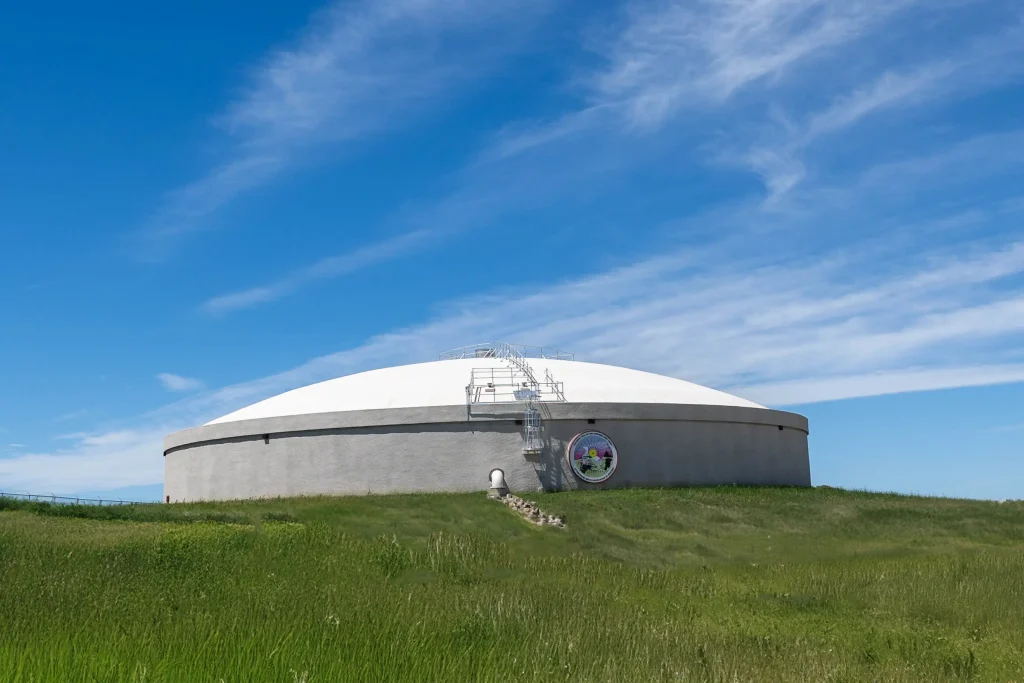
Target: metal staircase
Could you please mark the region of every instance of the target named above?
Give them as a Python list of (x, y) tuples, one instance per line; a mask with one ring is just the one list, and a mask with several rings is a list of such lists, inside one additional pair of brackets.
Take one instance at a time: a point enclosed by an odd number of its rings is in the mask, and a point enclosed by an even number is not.
[(535, 358), (548, 359), (573, 360), (573, 354), (537, 347), (525, 347), (502, 342), (489, 342), (458, 349), (441, 354), (440, 359), (475, 358), (495, 358), (504, 362), (503, 367), (488, 367), (472, 368), (469, 383), (466, 387), (467, 405), (471, 407), (480, 404), (523, 404), (523, 454), (538, 454), (542, 449), (542, 420), (538, 404), (545, 402), (565, 402), (564, 385), (555, 379), (549, 369), (545, 369), (543, 382), (537, 378), (526, 353)]

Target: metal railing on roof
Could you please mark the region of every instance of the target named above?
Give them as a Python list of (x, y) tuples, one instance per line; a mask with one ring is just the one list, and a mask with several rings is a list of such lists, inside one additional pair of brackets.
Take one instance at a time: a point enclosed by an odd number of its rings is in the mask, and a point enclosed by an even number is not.
[(467, 404), (501, 403), (565, 402), (563, 385), (546, 372), (545, 381), (537, 381), (514, 366), (499, 367), (472, 368), (469, 383), (466, 387)]
[(439, 360), (448, 360), (472, 358), (492, 358), (509, 359), (517, 355), (521, 357), (574, 361), (574, 353), (548, 347), (514, 344), (499, 341), (497, 342), (485, 342), (461, 347), (443, 352), (439, 355)]

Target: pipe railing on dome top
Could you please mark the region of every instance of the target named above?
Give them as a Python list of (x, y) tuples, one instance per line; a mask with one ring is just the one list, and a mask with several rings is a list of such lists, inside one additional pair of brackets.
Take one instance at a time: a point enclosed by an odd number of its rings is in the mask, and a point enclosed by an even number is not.
[(495, 358), (506, 359), (517, 354), (521, 357), (560, 360), (574, 360), (574, 353), (548, 347), (514, 344), (503, 342), (484, 342), (445, 351), (439, 354), (439, 360), (450, 360), (472, 358)]

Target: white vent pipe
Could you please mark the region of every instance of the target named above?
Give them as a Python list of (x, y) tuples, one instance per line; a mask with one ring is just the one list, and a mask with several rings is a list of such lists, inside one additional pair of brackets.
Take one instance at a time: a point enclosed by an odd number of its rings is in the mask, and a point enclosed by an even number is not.
[(489, 473), (490, 487), (488, 492), (488, 496), (494, 498), (500, 498), (508, 495), (509, 491), (504, 478), (504, 473), (501, 469), (495, 468)]

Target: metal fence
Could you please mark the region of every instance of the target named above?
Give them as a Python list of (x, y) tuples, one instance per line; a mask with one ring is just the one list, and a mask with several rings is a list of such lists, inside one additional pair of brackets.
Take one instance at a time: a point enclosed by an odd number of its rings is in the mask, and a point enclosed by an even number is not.
[(493, 341), (480, 343), (449, 350), (439, 354), (439, 360), (448, 360), (472, 358), (506, 358), (509, 353), (514, 353), (522, 357), (531, 358), (561, 360), (574, 360), (574, 353), (547, 347), (513, 344), (500, 341)]
[(75, 505), (97, 505), (101, 506), (122, 505), (129, 505), (146, 504), (139, 501), (128, 501), (117, 498), (110, 499), (94, 498), (85, 498), (54, 495), (5, 492), (0, 491), (0, 498), (4, 498), (37, 502), (42, 502), (54, 504)]

